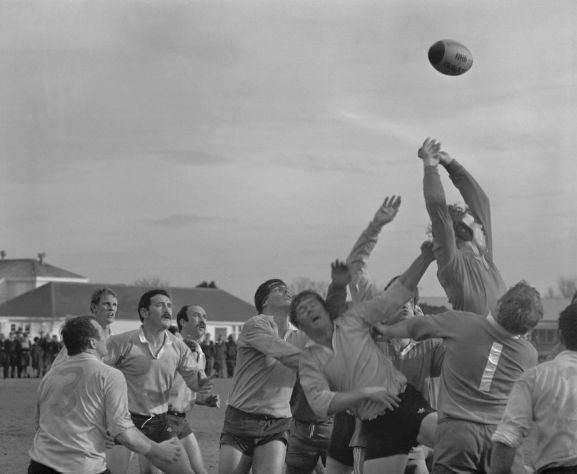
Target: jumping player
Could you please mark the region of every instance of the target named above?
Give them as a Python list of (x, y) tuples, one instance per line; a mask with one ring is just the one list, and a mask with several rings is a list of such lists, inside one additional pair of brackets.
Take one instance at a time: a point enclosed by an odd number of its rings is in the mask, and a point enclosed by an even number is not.
[[(506, 287), (493, 259), (492, 227), (489, 198), (473, 177), (467, 172), (465, 168), (448, 154), (440, 149), (440, 143), (427, 137), (417, 155), (422, 159), (424, 167), (423, 189), (427, 211), (431, 220), (435, 255), (438, 267), (437, 276), (454, 310), (468, 311), (485, 316), (495, 308), (498, 299), (506, 291)], [(447, 169), (450, 178), (461, 194), (469, 209), (464, 209), (453, 205), (447, 206), (445, 195), (438, 170), (439, 163)]]

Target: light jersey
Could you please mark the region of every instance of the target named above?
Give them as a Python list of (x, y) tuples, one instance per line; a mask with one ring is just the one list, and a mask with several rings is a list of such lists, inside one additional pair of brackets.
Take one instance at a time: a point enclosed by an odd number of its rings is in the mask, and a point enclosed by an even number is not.
[[(183, 413), (188, 411), (196, 399), (196, 393), (189, 389), (186, 385), (183, 378), (177, 373), (170, 391), (168, 408), (169, 410)], [(174, 335), (184, 341), (191, 351), (193, 356), (198, 363), (201, 369), (204, 370), (206, 366), (206, 359), (199, 343), (189, 338), (183, 339), (179, 332)]]
[(461, 194), (471, 213), (482, 226), (486, 237), (486, 252), (477, 254), (468, 246), (457, 246), (452, 220), (448, 210), (444, 192), (437, 167), (429, 166), (425, 167), (423, 184), (426, 207), (431, 220), (438, 279), (445, 291), (453, 309), (467, 311), (485, 316), (495, 309), (497, 301), (506, 291), (506, 287), (493, 259), (492, 228), (489, 199), (477, 182), (460, 163), (455, 160), (446, 166), (450, 178)]
[(509, 333), (495, 321), (491, 315), (484, 317), (471, 313), (452, 311), (420, 318), (413, 318), (406, 323), (411, 337), (417, 340), (431, 338), (442, 338), (445, 345), (445, 354), (441, 374), (441, 381), (438, 404), (439, 421), (449, 418), (491, 425), (499, 423), (514, 383), (526, 370), (537, 364), (537, 351), (527, 340)]
[[(60, 350), (55, 359), (49, 367), (53, 368), (59, 365), (63, 362), (67, 360), (68, 360), (68, 354), (66, 346), (63, 345), (62, 349)], [(104, 329), (104, 333), (105, 339), (107, 339), (113, 334), (110, 326), (109, 325), (105, 331)]]
[[(334, 330), (332, 340), (332, 349), (320, 344), (311, 344), (306, 350), (300, 362), (299, 373), (300, 381), (311, 407), (317, 416), (326, 417), (329, 407), (336, 392), (347, 392), (364, 387), (385, 387), (389, 393), (396, 395), (404, 391), (406, 384), (406, 377), (394, 367), (391, 359), (384, 354), (371, 335), (370, 330), (371, 326), (380, 321), (389, 321), (395, 316), (402, 305), (412, 297), (412, 293), (398, 279), (387, 290), (371, 300), (359, 303), (334, 320)], [(375, 418), (386, 410), (384, 405), (365, 400), (354, 408), (355, 415), (364, 420)]]
[(141, 327), (135, 330), (112, 336), (107, 340), (107, 347), (108, 353), (104, 362), (117, 368), (124, 374), (128, 388), (128, 398), (129, 410), (134, 413), (148, 416), (167, 413), (169, 393), (177, 372), (182, 376), (188, 386), (195, 391), (199, 390), (198, 380), (200, 376), (205, 377), (204, 372), (193, 357), (190, 350), (183, 341), (177, 338), (168, 331), (164, 331), (164, 342), (157, 354), (153, 354)]
[(525, 436), (531, 432), (537, 442), (531, 443), (532, 449), (529, 457), (533, 460), (533, 466), (536, 472), (549, 468), (577, 466), (577, 351), (563, 351), (554, 360), (545, 362), (527, 371), (513, 387), (503, 418), (491, 440), (516, 448), (521, 445)]
[(37, 428), (32, 447), (29, 451), (31, 459), (64, 474), (94, 474), (103, 472), (106, 468), (106, 430), (114, 437), (134, 426), (129, 415), (127, 401), (126, 382), (121, 372), (102, 363), (95, 355), (82, 353), (70, 357), (45, 375), (38, 387)]
[(300, 332), (290, 328), (283, 338), (279, 336), (277, 326), (272, 316), (262, 315), (250, 317), (244, 325), (237, 343), (237, 357), (233, 383), (228, 404), (244, 412), (266, 415), (277, 418), (291, 418), (291, 412), (289, 402), (296, 379), (296, 371), (301, 351), (298, 347), (298, 339), (306, 340), (306, 336)]

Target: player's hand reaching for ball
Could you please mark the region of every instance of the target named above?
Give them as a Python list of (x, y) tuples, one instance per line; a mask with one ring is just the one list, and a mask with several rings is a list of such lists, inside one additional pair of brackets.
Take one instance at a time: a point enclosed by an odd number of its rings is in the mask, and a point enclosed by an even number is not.
[(333, 285), (339, 287), (345, 287), (351, 282), (352, 276), (348, 267), (346, 263), (341, 261), (338, 259), (331, 263), (331, 280)]
[(440, 151), (437, 153), (437, 157), (438, 157), (441, 164), (445, 166), (449, 164), (453, 161), (453, 157), (451, 155), (444, 151)]
[(418, 157), (422, 159), (425, 166), (437, 166), (440, 161), (439, 155), (441, 144), (434, 139), (428, 138), (424, 142), (422, 146), (418, 151)]
[(386, 197), (383, 203), (378, 210), (375, 215), (373, 219), (373, 223), (378, 226), (381, 227), (390, 222), (394, 219), (398, 212), (401, 202), (401, 197), (393, 195), (393, 196)]

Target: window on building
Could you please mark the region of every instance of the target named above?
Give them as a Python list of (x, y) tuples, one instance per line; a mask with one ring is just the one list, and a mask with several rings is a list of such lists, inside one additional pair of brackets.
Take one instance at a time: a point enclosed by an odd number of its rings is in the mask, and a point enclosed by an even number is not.
[(12, 332), (16, 332), (16, 325), (15, 323), (11, 323), (10, 327), (10, 331)]

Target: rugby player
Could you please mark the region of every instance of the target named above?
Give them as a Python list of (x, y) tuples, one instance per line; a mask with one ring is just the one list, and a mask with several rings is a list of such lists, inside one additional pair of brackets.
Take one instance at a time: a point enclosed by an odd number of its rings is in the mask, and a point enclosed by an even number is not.
[[(143, 294), (138, 304), (138, 314), (142, 325), (137, 329), (110, 337), (107, 342), (108, 355), (104, 362), (119, 369), (125, 376), (128, 388), (128, 405), (134, 425), (151, 439), (158, 442), (168, 439), (175, 435), (168, 422), (167, 416), (169, 391), (173, 384), (176, 373), (180, 374), (189, 388), (194, 391), (206, 394), (211, 393), (212, 383), (208, 378), (186, 344), (168, 331), (172, 321), (172, 303), (168, 292), (162, 289), (154, 289)], [(109, 464), (115, 473), (125, 473), (128, 467), (129, 459), (128, 453), (117, 448), (110, 453)], [(154, 471), (143, 455), (139, 456), (140, 474), (149, 474)]]
[[(406, 377), (394, 367), (391, 359), (384, 354), (371, 335), (371, 328), (376, 322), (399, 317), (399, 309), (411, 298), (420, 279), (434, 258), (430, 243), (424, 243), (421, 247), (421, 253), (406, 271), (386, 290), (373, 299), (355, 305), (333, 320), (322, 297), (313, 291), (304, 291), (295, 296), (291, 305), (290, 314), (291, 322), (306, 333), (315, 344), (307, 347), (300, 363), (299, 374), (304, 391), (313, 410), (321, 417), (349, 409), (362, 421), (359, 440), (353, 440), (352, 444), (366, 446), (377, 458), (368, 466), (365, 462), (365, 472), (386, 472), (403, 473), (406, 464), (408, 451), (418, 442), (428, 445), (432, 445), (436, 423), (436, 415), (418, 391), (407, 383)], [(348, 278), (332, 278), (344, 287), (351, 280), (347, 266), (338, 261), (332, 264), (332, 271), (346, 274)]]
[[(135, 428), (128, 411), (126, 382), (121, 372), (102, 363), (101, 357), (106, 354), (106, 342), (104, 330), (93, 316), (81, 316), (67, 320), (62, 329), (62, 338), (68, 352), (66, 360), (48, 372), (39, 385), (36, 421), (36, 430), (33, 446), (29, 451), (31, 459), (28, 474), (54, 474), (63, 473), (101, 474), (110, 473), (106, 465), (106, 444), (107, 432), (111, 434), (117, 442), (138, 453), (167, 472), (177, 472), (178, 465), (186, 461), (179, 444), (167, 441), (160, 443), (153, 442)], [(178, 472), (188, 472), (184, 469)]]
[(237, 363), (220, 441), (219, 474), (237, 474), (248, 473), (252, 467), (253, 474), (279, 474), (283, 471), (291, 412), (289, 402), (295, 381), (301, 349), (297, 346), (307, 339), (289, 326), (288, 313), (292, 297), (285, 283), (278, 279), (271, 279), (261, 284), (255, 293), (255, 307), (259, 314), (246, 321), (237, 342)]
[(564, 350), (553, 360), (542, 363), (529, 370), (515, 383), (509, 397), (503, 417), (492, 437), (493, 447), (490, 474), (505, 474), (511, 472), (517, 452), (523, 441), (530, 431), (536, 441), (531, 444), (532, 457), (535, 471), (541, 474), (568, 474), (577, 473), (577, 303), (573, 303), (561, 312), (559, 318), (559, 336)]
[[(208, 396), (198, 396), (186, 387), (185, 383), (181, 376), (177, 374), (170, 391), (167, 416), (169, 425), (181, 442), (188, 456), (191, 465), (196, 474), (207, 474), (197, 440), (187, 420), (187, 414), (194, 404), (216, 407), (220, 407), (220, 398), (218, 394), (212, 394)], [(200, 343), (204, 337), (206, 332), (207, 312), (199, 305), (186, 305), (181, 308), (176, 317), (177, 327), (176, 335), (181, 338), (190, 349), (199, 366), (204, 370), (206, 360), (201, 348)]]
[[(391, 360), (397, 369), (407, 377), (408, 382), (421, 392), (432, 408), (436, 408), (436, 391), (431, 378), (439, 377), (445, 349), (439, 339), (418, 342), (408, 339), (390, 341), (379, 337), (378, 332), (379, 324), (375, 324), (373, 333), (380, 347)], [(401, 203), (401, 196), (391, 196), (386, 198), (357, 240), (347, 258), (347, 266), (350, 272), (350, 281), (348, 285), (353, 305), (375, 298), (380, 291), (368, 272), (368, 261), (383, 227), (393, 221), (397, 214)], [(342, 474), (351, 472), (354, 464), (355, 457), (349, 443), (355, 428), (355, 418), (344, 411), (335, 416), (335, 426), (329, 450), (328, 466), (332, 472)], [(417, 474), (428, 473), (425, 460), (427, 453), (425, 446), (411, 449), (406, 470)], [(346, 290), (342, 285), (331, 285), (327, 300), (329, 308), (345, 308)], [(400, 310), (400, 318), (405, 319), (423, 314), (418, 306), (418, 292), (416, 288), (414, 295)], [(375, 454), (357, 451), (357, 465), (362, 465), (362, 459), (372, 460)], [(393, 279), (385, 289), (393, 283)]]
[[(493, 247), (490, 202), (488, 197), (481, 187), (465, 168), (448, 154), (440, 149), (440, 144), (433, 139), (427, 138), (418, 152), (424, 166), (423, 186), (426, 208), (432, 223), (432, 234), (435, 245), (434, 250), (438, 268), (437, 274), (439, 282), (444, 289), (453, 309), (471, 312), (485, 316), (494, 310), (498, 299), (507, 289), (493, 259)], [(447, 206), (445, 195), (438, 170), (439, 163), (447, 169), (450, 178), (461, 194), (468, 208), (464, 209), (453, 205)]]
[[(90, 311), (91, 313), (104, 330), (104, 336), (106, 340), (112, 333), (111, 325), (114, 321), (116, 317), (118, 309), (118, 296), (111, 288), (103, 287), (94, 291), (91, 297), (90, 304)], [(53, 367), (58, 365), (67, 359), (67, 350), (65, 344), (60, 351), (52, 364)]]
[(390, 338), (410, 337), (416, 340), (431, 338), (442, 338), (446, 348), (442, 369), (438, 409), (439, 419), (436, 438), (433, 473), (488, 472), (491, 452), (491, 437), (501, 419), (513, 384), (526, 370), (537, 364), (537, 350), (523, 336), (537, 324), (544, 314), (539, 292), (524, 282), (518, 282), (499, 299), (495, 315), (482, 316), (467, 312), (452, 311), (420, 318), (414, 318), (379, 329), (383, 335)]

